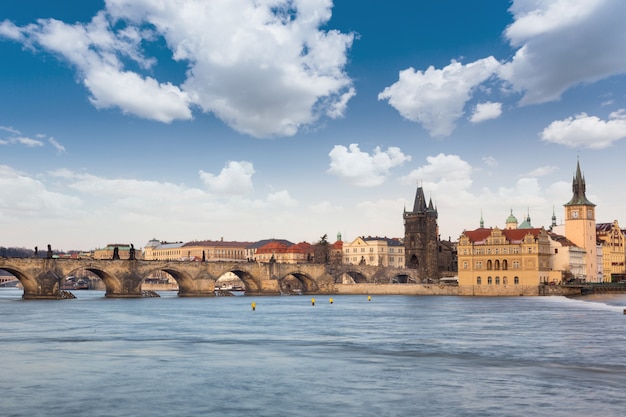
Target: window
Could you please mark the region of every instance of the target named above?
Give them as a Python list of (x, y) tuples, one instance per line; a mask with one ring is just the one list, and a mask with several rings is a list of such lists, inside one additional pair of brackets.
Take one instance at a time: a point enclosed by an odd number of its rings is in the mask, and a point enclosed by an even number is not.
[(503, 278), (503, 285), (507, 285), (508, 281), (506, 276), (504, 277)]
[(520, 262), (518, 261), (514, 261), (512, 262), (513, 264), (513, 269), (519, 269), (520, 267)]
[(515, 276), (517, 277), (514, 277), (514, 283), (515, 285), (519, 285), (519, 277)]
[(498, 277), (495, 277), (495, 283), (496, 285), (500, 285), (500, 277), (496, 276)]
[(476, 261), (475, 268), (478, 269), (482, 269), (482, 262), (480, 261)]
[(477, 285), (481, 285), (481, 280), (482, 282), (481, 278), (482, 277), (477, 277)]
[(488, 285), (492, 285), (492, 278), (490, 275), (488, 278)]
[(465, 261), (463, 263), (463, 269), (468, 269), (468, 263), (469, 262)]

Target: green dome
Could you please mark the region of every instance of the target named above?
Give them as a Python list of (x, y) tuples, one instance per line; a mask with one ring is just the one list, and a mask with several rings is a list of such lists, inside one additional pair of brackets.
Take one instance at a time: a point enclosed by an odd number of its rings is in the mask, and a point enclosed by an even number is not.
[(506, 224), (512, 223), (516, 223), (518, 222), (515, 216), (513, 214), (511, 209), (511, 212), (509, 216), (508, 216), (506, 220)]

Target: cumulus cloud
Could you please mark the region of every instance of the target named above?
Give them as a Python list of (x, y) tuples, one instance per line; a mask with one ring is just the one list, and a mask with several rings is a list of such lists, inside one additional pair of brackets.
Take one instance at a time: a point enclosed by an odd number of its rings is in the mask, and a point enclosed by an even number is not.
[(622, 109), (618, 111), (611, 113), (608, 120), (602, 120), (596, 116), (590, 116), (585, 113), (578, 114), (574, 117), (570, 117), (563, 120), (554, 121), (541, 132), (540, 136), (542, 140), (571, 147), (583, 147), (593, 149), (603, 149), (609, 147), (615, 142), (626, 137), (626, 110)]
[(283, 190), (281, 191), (275, 192), (268, 195), (267, 202), (274, 205), (285, 207), (294, 207), (298, 206), (297, 201), (290, 196), (288, 190)]
[(542, 166), (522, 175), (524, 177), (529, 177), (533, 178), (548, 175), (557, 170), (559, 168), (555, 166)]
[[(344, 70), (354, 35), (332, 30), (320, 30), (330, 21), (332, 4), (331, 0), (275, 0), (269, 1), (239, 0), (203, 2), (191, 0), (108, 0), (105, 8), (88, 23), (69, 24), (53, 19), (43, 19), (21, 28), (8, 21), (0, 22), (0, 36), (23, 43), (29, 47), (51, 52), (75, 66), (82, 82), (89, 91), (92, 104), (99, 108), (119, 108), (122, 112), (163, 122), (191, 119), (194, 107), (213, 114), (238, 131), (257, 137), (289, 136), (295, 134), (301, 127), (315, 123), (321, 117), (340, 118), (355, 90)], [(143, 46), (163, 38), (174, 60), (187, 65), (186, 78), (180, 85), (154, 78), (152, 69), (159, 64), (155, 58), (145, 56)]]
[(494, 102), (486, 102), (484, 103), (480, 103), (475, 106), (474, 111), (469, 120), (473, 123), (477, 123), (497, 118), (502, 114), (502, 103)]
[(434, 195), (436, 195), (438, 200), (449, 203), (456, 200), (459, 201), (465, 198), (474, 198), (469, 196), (469, 190), (472, 184), (471, 174), (473, 170), (470, 164), (462, 159), (457, 155), (449, 155), (441, 153), (435, 156), (428, 156), (426, 159), (428, 164), (420, 167), (412, 171), (400, 180), (407, 185), (419, 183)]
[(556, 0), (537, 2), (515, 0), (510, 9), (515, 21), (505, 30), (504, 35), (512, 45), (519, 48), (512, 60), (501, 67), (500, 76), (511, 84), (515, 90), (524, 94), (520, 104), (540, 103), (559, 99), (563, 92), (576, 85), (583, 83), (591, 83), (609, 76), (626, 73), (626, 56), (623, 52), (623, 40), (626, 35), (626, 27), (623, 23), (623, 19), (626, 14), (626, 3), (621, 0)]
[(241, 195), (249, 193), (253, 189), (252, 176), (255, 171), (252, 163), (245, 161), (229, 161), (217, 176), (200, 170), (200, 177), (211, 192), (218, 194), (233, 195)]
[(421, 71), (411, 68), (401, 71), (397, 82), (383, 90), (378, 96), (378, 100), (385, 100), (408, 120), (419, 123), (434, 137), (448, 136), (454, 129), (456, 121), (462, 117), (465, 104), (470, 100), (472, 91), (492, 76), (500, 66), (499, 62), (493, 57), (489, 57), (467, 64), (453, 61), (447, 66), (441, 69), (436, 69), (432, 66), (425, 71)]
[(372, 155), (366, 152), (361, 151), (358, 144), (352, 144), (347, 148), (342, 145), (337, 145), (329, 152), (330, 160), (330, 167), (327, 172), (331, 174), (339, 177), (351, 184), (362, 187), (370, 187), (380, 185), (386, 180), (392, 168), (400, 166), (406, 162), (411, 160), (411, 157), (403, 154), (399, 147), (389, 147), (386, 151), (382, 151), (380, 147), (376, 147)]
[[(399, 80), (379, 94), (379, 99), (385, 99), (406, 119), (420, 124), (435, 137), (449, 136), (455, 128), (455, 123), (464, 113), (464, 107), (472, 98), (478, 87), (483, 85), (491, 79), (500, 86), (499, 93), (509, 95), (510, 91), (521, 95), (520, 105), (535, 104), (558, 100), (565, 91), (580, 84), (591, 83), (612, 76), (626, 73), (626, 56), (623, 52), (626, 27), (622, 21), (626, 13), (626, 2), (619, 0), (553, 0), (534, 2), (523, 0), (514, 0), (509, 10), (513, 17), (513, 23), (504, 29), (503, 36), (516, 51), (509, 61), (499, 63), (492, 57), (481, 59), (465, 65), (455, 62), (441, 69), (430, 67), (424, 71), (411, 68), (400, 71)], [(495, 102), (488, 105), (477, 105), (469, 119), (473, 123), (498, 117), (502, 111)]]
[(56, 218), (68, 215), (73, 215), (81, 205), (81, 200), (73, 196), (48, 190), (44, 184), (39, 180), (5, 165), (0, 165), (0, 218), (8, 219), (19, 218), (35, 219), (45, 217), (49, 220), (51, 218)]

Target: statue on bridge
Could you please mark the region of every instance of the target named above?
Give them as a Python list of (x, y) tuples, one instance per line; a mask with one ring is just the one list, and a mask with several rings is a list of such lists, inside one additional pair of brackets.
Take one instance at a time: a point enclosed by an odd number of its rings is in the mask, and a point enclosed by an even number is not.
[(53, 255), (52, 251), (51, 246), (49, 243), (47, 246), (47, 259), (52, 259)]
[(120, 258), (119, 253), (119, 249), (116, 245), (116, 247), (114, 247), (112, 259), (115, 260), (119, 260)]
[(135, 253), (134, 245), (131, 242), (129, 252), (129, 260), (136, 260)]
[(35, 246), (34, 251), (34, 257), (37, 258), (38, 258), (38, 248), (39, 247)]

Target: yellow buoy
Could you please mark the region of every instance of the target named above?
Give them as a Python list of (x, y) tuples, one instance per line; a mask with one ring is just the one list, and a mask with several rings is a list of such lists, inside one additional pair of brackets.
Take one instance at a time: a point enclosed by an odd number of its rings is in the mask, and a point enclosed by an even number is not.
[(254, 302), (252, 302), (251, 305), (253, 312), (256, 308), (256, 303)]
[(371, 301), (371, 296), (368, 295), (368, 301)]
[(311, 301), (312, 306), (316, 305), (315, 304), (315, 298), (312, 298)]
[(333, 299), (332, 296), (329, 300), (330, 304), (333, 304)]

